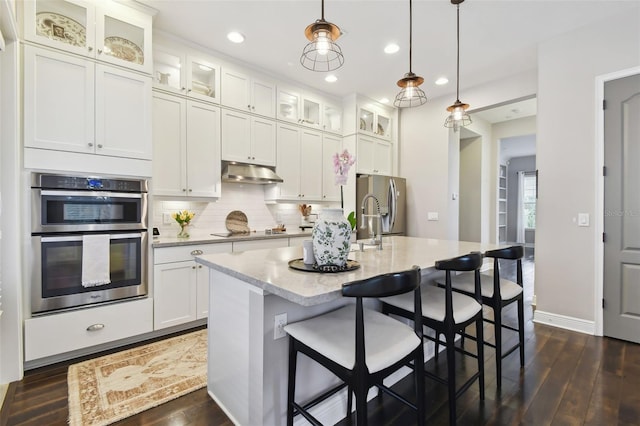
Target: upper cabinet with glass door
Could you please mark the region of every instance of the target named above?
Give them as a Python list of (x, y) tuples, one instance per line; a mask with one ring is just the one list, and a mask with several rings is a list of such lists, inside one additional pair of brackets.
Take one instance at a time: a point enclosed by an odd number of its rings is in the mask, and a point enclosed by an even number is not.
[(294, 123), (318, 129), (323, 129), (323, 120), (326, 116), (326, 112), (323, 108), (323, 103), (320, 99), (308, 94), (300, 92), (296, 90), (280, 86), (278, 87), (277, 118)]
[(328, 103), (324, 103), (323, 108), (323, 130), (325, 131), (334, 133), (342, 135), (343, 131), (343, 111), (341, 107)]
[(154, 87), (161, 90), (181, 94), (204, 101), (216, 103), (220, 103), (220, 66), (207, 59), (190, 55), (186, 55), (161, 46), (154, 46), (153, 67)]
[(385, 113), (370, 107), (360, 107), (358, 117), (358, 127), (359, 131), (387, 139), (391, 139), (392, 135), (391, 118)]
[(121, 4), (106, 0), (95, 2), (80, 0), (29, 0), (23, 2), (25, 38), (30, 41), (110, 63), (148, 73), (152, 72), (151, 54), (152, 38), (152, 21), (151, 16)]

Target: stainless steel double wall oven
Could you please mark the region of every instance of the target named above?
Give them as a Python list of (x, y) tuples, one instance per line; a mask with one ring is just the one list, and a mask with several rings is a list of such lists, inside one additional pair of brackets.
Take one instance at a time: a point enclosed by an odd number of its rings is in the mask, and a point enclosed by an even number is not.
[[(31, 307), (34, 314), (65, 309), (147, 295), (148, 232), (147, 203), (148, 184), (146, 180), (79, 176), (67, 176), (34, 172), (31, 176), (31, 196), (32, 218), (31, 225), (33, 266), (31, 284)], [(109, 269), (111, 283), (93, 287), (84, 287), (81, 282), (82, 272), (83, 240), (86, 235), (109, 234)]]

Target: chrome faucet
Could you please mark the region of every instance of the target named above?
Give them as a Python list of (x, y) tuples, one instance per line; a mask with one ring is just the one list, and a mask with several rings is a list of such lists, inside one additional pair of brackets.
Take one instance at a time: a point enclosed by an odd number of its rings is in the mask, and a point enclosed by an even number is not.
[[(369, 233), (370, 239), (361, 240), (357, 241), (361, 251), (364, 249), (364, 245), (368, 245), (377, 246), (377, 250), (382, 250), (382, 234), (383, 224), (379, 201), (372, 193), (369, 193), (364, 196), (361, 207), (362, 212), (361, 215), (361, 222), (360, 228), (363, 229), (369, 228)], [(377, 212), (375, 215), (366, 215), (365, 210), (367, 202), (371, 198), (375, 201)], [(370, 220), (375, 217), (378, 219), (377, 234), (374, 232), (372, 220)], [(368, 225), (367, 225), (364, 218), (370, 218)]]

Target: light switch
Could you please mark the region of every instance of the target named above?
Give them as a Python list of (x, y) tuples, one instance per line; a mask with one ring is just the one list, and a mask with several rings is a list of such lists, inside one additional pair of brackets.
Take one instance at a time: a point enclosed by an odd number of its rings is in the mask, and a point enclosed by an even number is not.
[(430, 221), (437, 221), (439, 220), (439, 216), (438, 212), (428, 212), (428, 217), (426, 218)]
[(578, 216), (578, 226), (583, 227), (588, 227), (589, 225), (589, 214), (587, 213), (579, 213)]

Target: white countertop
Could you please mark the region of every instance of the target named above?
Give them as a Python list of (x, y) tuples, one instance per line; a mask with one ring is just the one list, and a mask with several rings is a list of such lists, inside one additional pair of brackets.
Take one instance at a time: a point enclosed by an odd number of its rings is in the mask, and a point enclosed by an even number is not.
[[(255, 250), (244, 252), (205, 255), (196, 257), (196, 262), (239, 279), (266, 291), (303, 306), (310, 306), (341, 298), (341, 287), (343, 283), (367, 278), (384, 273), (405, 270), (417, 265), (424, 269), (433, 268), (436, 261), (462, 255), (474, 251), (484, 251), (497, 248), (497, 245), (447, 240), (397, 237), (383, 237), (383, 251), (368, 247), (363, 251), (353, 251), (348, 259), (357, 261), (362, 267), (353, 271), (334, 273), (305, 272), (289, 268), (288, 261), (302, 257), (302, 247), (290, 247), (275, 249)], [(357, 248), (357, 244), (352, 244), (352, 250)]]
[(256, 231), (246, 234), (237, 234), (226, 237), (214, 236), (212, 231), (199, 231), (191, 232), (190, 238), (178, 238), (176, 233), (157, 236), (153, 236), (152, 247), (155, 248), (190, 245), (216, 243), (221, 243), (241, 241), (281, 238), (311, 237), (311, 229), (303, 231), (296, 228), (283, 233), (271, 234), (266, 234), (265, 231)]

